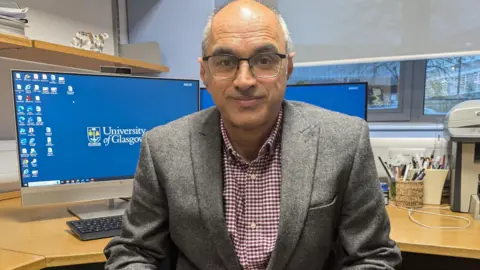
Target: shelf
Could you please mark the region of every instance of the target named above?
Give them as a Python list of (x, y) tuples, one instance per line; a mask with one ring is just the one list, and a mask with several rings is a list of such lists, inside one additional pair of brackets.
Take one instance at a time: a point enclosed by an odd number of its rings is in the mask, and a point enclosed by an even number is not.
[(31, 40), (25, 37), (9, 35), (1, 33), (0, 34), (0, 50), (10, 49), (21, 48), (32, 47), (32, 44)]
[(0, 34), (0, 57), (4, 57), (9, 58), (37, 62), (62, 66), (96, 71), (100, 71), (100, 66), (130, 67), (133, 74), (144, 73), (153, 73), (168, 72), (169, 68), (161, 65), (104, 54), (47, 42), (8, 35)]

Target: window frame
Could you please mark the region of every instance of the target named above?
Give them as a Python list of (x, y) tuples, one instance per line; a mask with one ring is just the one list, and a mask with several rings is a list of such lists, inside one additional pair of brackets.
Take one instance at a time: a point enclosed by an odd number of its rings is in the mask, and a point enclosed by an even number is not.
[(414, 74), (413, 78), (412, 105), (412, 113), (411, 117), (410, 122), (415, 122), (438, 123), (443, 123), (446, 115), (425, 115), (424, 112), (425, 97), (426, 87), (426, 69), (427, 59), (423, 60), (414, 60)]
[(400, 75), (398, 87), (398, 108), (394, 109), (367, 110), (367, 116), (368, 122), (390, 122), (405, 121), (409, 121), (411, 117), (411, 103), (413, 74), (413, 61), (400, 61)]

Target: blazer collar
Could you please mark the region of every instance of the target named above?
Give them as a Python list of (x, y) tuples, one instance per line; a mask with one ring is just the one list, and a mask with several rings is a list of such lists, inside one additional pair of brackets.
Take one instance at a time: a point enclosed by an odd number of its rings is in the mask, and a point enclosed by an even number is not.
[[(275, 248), (271, 256), (268, 269), (281, 269), (285, 267), (295, 248), (301, 233), (310, 202), (317, 153), (318, 135), (316, 124), (305, 113), (292, 103), (285, 101), (283, 105), (282, 142), (282, 172), (280, 221)], [(228, 233), (224, 216), (223, 193), (223, 180), (221, 160), (221, 148), (222, 140), (220, 128), (220, 113), (215, 107), (204, 112), (191, 133), (192, 156), (197, 197), (203, 220), (210, 233), (210, 238), (215, 244), (218, 254), (228, 269), (241, 269), (232, 241)]]
[(313, 184), (313, 178), (315, 173), (319, 135), (317, 123), (320, 119), (313, 119), (303, 110), (291, 103), (285, 101), (284, 110), (285, 114), (282, 135), (282, 156), (281, 160), (282, 168), (281, 198), (280, 209), (280, 221), (277, 236), (276, 244), (267, 269), (272, 270), (282, 269), (286, 267), (291, 256), (296, 247), (304, 226), (304, 223), (310, 203)]

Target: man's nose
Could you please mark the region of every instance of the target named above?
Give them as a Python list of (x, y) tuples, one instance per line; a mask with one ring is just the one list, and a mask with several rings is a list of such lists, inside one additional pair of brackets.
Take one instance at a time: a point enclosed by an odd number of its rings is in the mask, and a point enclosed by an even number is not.
[(252, 72), (249, 65), (248, 61), (241, 61), (239, 64), (238, 70), (237, 71), (237, 75), (234, 81), (234, 86), (239, 90), (248, 90), (252, 88), (256, 83), (256, 78)]

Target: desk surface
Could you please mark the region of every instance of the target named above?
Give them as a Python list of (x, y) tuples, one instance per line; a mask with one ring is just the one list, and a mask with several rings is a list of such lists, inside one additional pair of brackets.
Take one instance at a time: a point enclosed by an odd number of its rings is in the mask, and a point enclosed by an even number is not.
[(66, 205), (42, 207), (22, 208), (19, 197), (11, 200), (0, 201), (0, 240), (0, 249), (15, 251), (43, 256), (47, 267), (79, 264), (101, 262), (105, 261), (103, 250), (111, 238), (87, 241), (81, 241), (72, 234), (66, 224), (66, 221), (77, 219), (67, 211)]
[[(462, 216), (470, 219), (472, 223), (470, 227), (465, 229), (432, 229), (420, 226), (414, 223), (409, 219), (407, 211), (389, 205), (387, 208), (391, 222), (391, 238), (396, 241), (402, 251), (438, 255), (480, 259), (480, 221), (473, 220), (469, 214), (453, 213), (449, 210), (429, 209), (421, 210), (430, 212), (455, 215)], [(426, 225), (431, 226), (454, 227), (467, 225), (468, 221), (418, 213), (414, 213), (413, 216), (416, 220)], [(438, 208), (438, 206), (427, 206), (425, 207)]]
[(18, 270), (37, 269), (41, 269), (45, 267), (45, 257), (40, 256), (5, 250), (0, 250), (0, 269), (5, 270)]
[[(101, 262), (105, 261), (103, 249), (111, 239), (104, 239), (88, 241), (81, 241), (71, 234), (65, 221), (77, 219), (67, 212), (67, 205), (29, 208), (21, 208), (20, 199), (16, 198), (0, 202), (0, 240), (0, 249), (29, 253), (24, 256), (17, 255), (19, 259), (27, 263), (45, 258), (45, 266), (57, 266)], [(407, 211), (396, 208), (392, 206), (387, 207), (392, 226), (391, 236), (398, 244), (402, 251), (480, 259), (480, 221), (472, 221), (472, 225), (468, 229), (454, 230), (444, 230), (423, 228), (409, 220)], [(414, 214), (419, 221), (432, 226), (459, 226), (464, 225), (465, 221), (452, 220), (448, 218), (421, 214)], [(452, 213), (448, 210), (441, 210), (442, 213)], [(469, 214), (453, 214), (469, 217)], [(440, 212), (440, 210), (427, 210), (434, 212)], [(39, 255), (40, 259), (35, 256), (30, 254)]]

